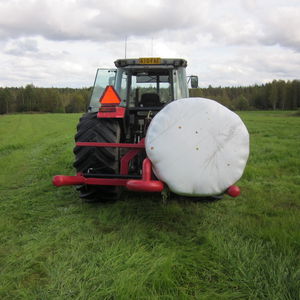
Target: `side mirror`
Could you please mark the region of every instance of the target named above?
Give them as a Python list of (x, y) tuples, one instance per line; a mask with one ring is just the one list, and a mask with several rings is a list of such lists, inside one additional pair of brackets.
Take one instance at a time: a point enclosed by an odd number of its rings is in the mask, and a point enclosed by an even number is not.
[(198, 76), (192, 75), (191, 77), (190, 75), (191, 83), (191, 87), (194, 88), (198, 88)]

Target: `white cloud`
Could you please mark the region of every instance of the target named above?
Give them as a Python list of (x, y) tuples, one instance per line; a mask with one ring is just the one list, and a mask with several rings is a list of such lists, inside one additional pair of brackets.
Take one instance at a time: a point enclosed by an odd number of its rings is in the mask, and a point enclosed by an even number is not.
[(38, 52), (37, 40), (30, 38), (26, 38), (28, 39), (24, 39), (14, 40), (7, 44), (5, 48), (4, 52), (8, 54), (19, 56), (23, 55), (27, 53), (33, 53)]
[(0, 55), (0, 85), (24, 85), (30, 82), (40, 86), (87, 86), (92, 84), (96, 67), (112, 67), (115, 59), (124, 57), (124, 40), (127, 35), (127, 56), (136, 57), (142, 56), (183, 57), (188, 60), (188, 73), (199, 74), (201, 85), (225, 85), (229, 84), (242, 85), (264, 82), (268, 79), (292, 79), (297, 77), (300, 66), (299, 56), (300, 50), (300, 2), (293, 0), (230, 0), (226, 1), (208, 0), (199, 1), (193, 0), (148, 0), (144, 1), (132, 0), (123, 1), (119, 0), (106, 1), (102, 0), (44, 0), (12, 1), (0, 0)]
[(266, 16), (267, 21), (264, 25), (266, 29), (264, 30), (269, 34), (266, 34), (266, 42), (272, 45), (276, 44), (290, 48), (292, 48), (300, 52), (300, 30), (299, 32), (300, 24), (300, 10), (292, 7), (283, 7), (279, 8), (275, 8), (272, 12), (272, 14)]

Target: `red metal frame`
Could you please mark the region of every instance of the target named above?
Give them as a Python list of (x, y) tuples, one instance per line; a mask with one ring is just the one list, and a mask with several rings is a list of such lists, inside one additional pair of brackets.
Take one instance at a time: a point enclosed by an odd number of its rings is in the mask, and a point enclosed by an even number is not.
[(129, 167), (129, 163), (141, 150), (145, 149), (145, 145), (144, 140), (143, 138), (139, 143), (135, 144), (125, 143), (106, 143), (86, 142), (77, 142), (76, 145), (79, 146), (84, 146), (105, 147), (110, 147), (125, 148), (129, 148), (134, 149), (129, 151), (122, 157), (121, 156), (120, 165), (120, 174), (123, 175), (127, 175), (128, 173)]
[(126, 148), (140, 149), (144, 149), (145, 147), (144, 143), (144, 139), (142, 140), (138, 144), (122, 143), (106, 143), (88, 142), (78, 142), (77, 141), (76, 146), (86, 146), (101, 147)]
[(55, 186), (60, 187), (58, 186), (73, 185), (81, 185), (85, 184), (90, 185), (103, 185), (122, 186), (126, 186), (126, 184), (128, 180), (126, 179), (117, 179), (97, 178), (87, 178), (82, 175), (80, 173), (75, 176), (71, 176), (59, 175), (54, 176), (52, 181)]
[(142, 176), (142, 180), (130, 180), (127, 182), (126, 187), (128, 190), (142, 192), (140, 191), (147, 192), (161, 192), (164, 188), (164, 183), (161, 181), (157, 180), (153, 180), (152, 165), (151, 161), (147, 158), (143, 160), (143, 167), (142, 172), (143, 170)]
[(135, 156), (141, 152), (141, 149), (134, 149), (136, 150), (131, 150), (126, 153), (121, 159), (120, 164), (120, 173), (121, 175), (125, 175), (128, 174), (129, 168), (129, 163)]
[[(52, 181), (55, 186), (74, 185), (100, 185), (123, 186), (132, 191), (147, 192), (161, 192), (164, 188), (164, 182), (155, 179), (152, 170), (152, 162), (146, 157), (143, 162), (142, 173), (142, 178), (137, 180), (114, 178), (96, 178), (84, 177), (80, 172), (75, 176), (68, 176), (60, 175), (54, 176)], [(144, 139), (142, 139), (139, 143), (135, 144), (117, 143), (106, 143), (84, 142), (77, 142), (76, 145), (86, 147), (107, 147), (126, 148), (131, 149), (120, 159), (120, 175), (128, 175), (129, 171), (129, 164), (132, 159), (145, 148)], [(233, 185), (228, 188), (225, 193), (232, 197), (236, 197), (240, 195), (240, 190), (238, 186)]]
[(75, 185), (81, 185), (85, 184), (90, 185), (104, 185), (119, 186), (123, 186), (132, 191), (155, 192), (160, 192), (164, 189), (164, 185), (162, 181), (152, 179), (152, 165), (149, 159), (147, 157), (143, 163), (142, 176), (142, 180), (122, 179), (95, 178), (87, 178), (83, 176), (83, 175), (79, 173), (75, 176), (70, 176), (60, 175), (54, 176), (52, 181), (55, 186), (60, 187), (58, 186)]
[[(102, 185), (123, 186), (132, 191), (156, 192), (160, 192), (163, 190), (164, 186), (163, 182), (153, 179), (152, 169), (152, 165), (150, 160), (147, 157), (143, 162), (142, 175), (142, 179), (138, 180), (127, 179), (111, 178), (90, 178), (84, 177), (80, 172), (75, 176), (70, 176), (60, 175), (54, 176), (52, 181), (54, 185), (58, 187), (66, 185), (81, 185), (85, 184), (90, 185)], [(115, 143), (105, 143), (83, 142), (77, 142), (76, 145), (85, 147), (89, 146), (98, 147), (107, 147), (128, 148), (132, 148), (121, 158), (120, 165), (120, 175), (128, 175), (129, 167), (129, 162), (141, 151), (145, 148), (144, 139), (142, 139), (139, 143), (135, 144)]]

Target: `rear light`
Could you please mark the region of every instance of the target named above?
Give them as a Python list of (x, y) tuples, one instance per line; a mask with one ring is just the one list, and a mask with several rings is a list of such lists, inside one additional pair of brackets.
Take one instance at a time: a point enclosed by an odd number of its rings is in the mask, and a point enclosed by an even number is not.
[(99, 110), (101, 112), (116, 112), (116, 106), (108, 106), (102, 105)]

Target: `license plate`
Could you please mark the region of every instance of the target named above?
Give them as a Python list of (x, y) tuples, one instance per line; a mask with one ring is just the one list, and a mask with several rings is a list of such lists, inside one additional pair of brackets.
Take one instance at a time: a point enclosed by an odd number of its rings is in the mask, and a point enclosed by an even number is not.
[(149, 58), (139, 58), (139, 64), (160, 64), (161, 62), (161, 58), (155, 57), (151, 57)]

